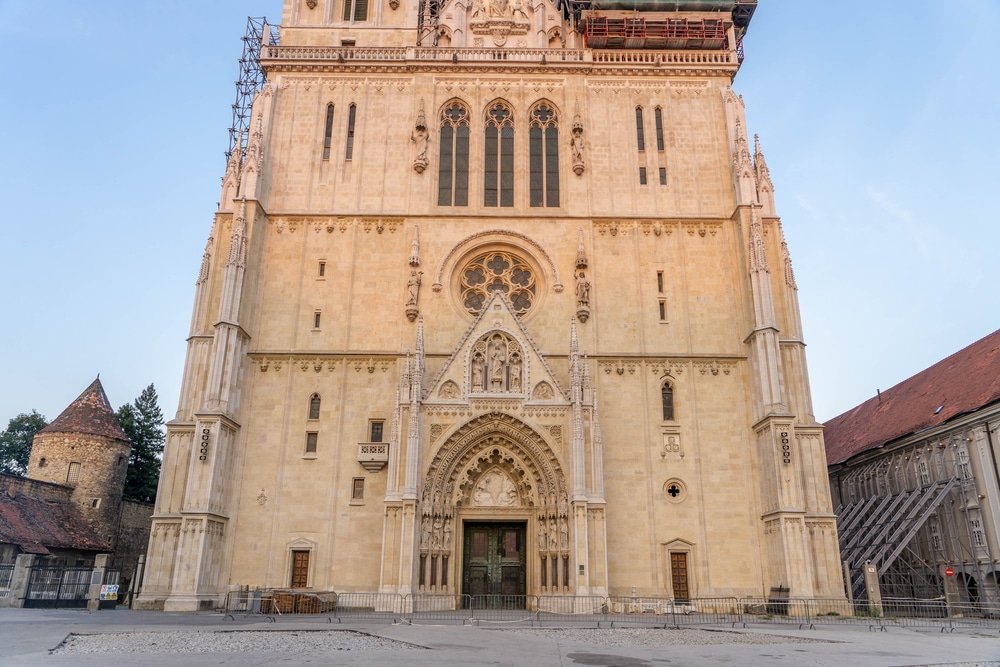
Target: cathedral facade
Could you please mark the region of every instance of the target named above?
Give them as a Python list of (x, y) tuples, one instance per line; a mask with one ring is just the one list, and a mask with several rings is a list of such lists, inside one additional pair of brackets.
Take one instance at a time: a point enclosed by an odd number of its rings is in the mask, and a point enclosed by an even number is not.
[(266, 35), (259, 57), (267, 81), (256, 94), (245, 149), (231, 155), (199, 273), (179, 409), (170, 424), (139, 607), (185, 610), (216, 605), (232, 585), (407, 594), (566, 596), (637, 594), (673, 598), (766, 594), (773, 587), (788, 588), (792, 597), (841, 597), (843, 586), (820, 427), (813, 417), (794, 278), (763, 154), (748, 141), (742, 99), (731, 89), (753, 1), (555, 4), (549, 0), (457, 0), (417, 3), (388, 0), (286, 0), (278, 42)]

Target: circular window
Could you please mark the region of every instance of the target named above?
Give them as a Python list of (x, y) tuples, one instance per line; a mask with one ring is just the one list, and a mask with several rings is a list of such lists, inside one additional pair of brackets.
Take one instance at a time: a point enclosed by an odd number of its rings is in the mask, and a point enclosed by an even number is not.
[(492, 293), (499, 291), (505, 294), (517, 314), (521, 315), (527, 312), (534, 303), (536, 294), (536, 283), (533, 271), (529, 264), (520, 257), (509, 252), (492, 251), (477, 256), (468, 262), (462, 270), (460, 276), (461, 303), (470, 314), (478, 314)]
[(667, 500), (673, 502), (680, 502), (685, 499), (687, 491), (684, 484), (681, 480), (674, 478), (676, 479), (671, 479), (664, 483), (663, 488), (664, 495)]

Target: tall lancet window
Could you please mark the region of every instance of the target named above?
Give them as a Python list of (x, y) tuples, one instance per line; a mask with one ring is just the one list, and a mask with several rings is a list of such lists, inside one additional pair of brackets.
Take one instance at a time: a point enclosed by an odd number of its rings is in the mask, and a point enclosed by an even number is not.
[(513, 205), (514, 178), (513, 169), (514, 129), (512, 111), (505, 102), (496, 102), (487, 111), (485, 132), (484, 205), (508, 207)]
[(529, 139), (529, 174), (530, 205), (534, 207), (546, 206), (551, 207), (559, 206), (558, 128), (556, 112), (544, 101), (534, 108), (530, 116)]
[(441, 116), (438, 206), (468, 206), (469, 150), (470, 127), (468, 109), (459, 102), (452, 102), (445, 107)]
[(669, 382), (663, 382), (661, 389), (661, 393), (663, 420), (666, 421), (672, 421), (674, 418), (674, 409), (673, 388)]

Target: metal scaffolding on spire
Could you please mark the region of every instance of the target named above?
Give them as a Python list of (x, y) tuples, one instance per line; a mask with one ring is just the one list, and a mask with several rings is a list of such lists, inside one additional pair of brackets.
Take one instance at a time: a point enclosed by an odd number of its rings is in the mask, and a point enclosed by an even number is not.
[(234, 149), (238, 146), (242, 157), (245, 154), (251, 119), (251, 111), (254, 98), (266, 81), (266, 76), (260, 65), (260, 54), (262, 45), (278, 44), (278, 35), (277, 26), (270, 26), (265, 17), (248, 17), (245, 34), (242, 38), (243, 48), (239, 63), (240, 73), (236, 83), (236, 98), (232, 108), (232, 121), (229, 131), (229, 144), (225, 155), (227, 162)]

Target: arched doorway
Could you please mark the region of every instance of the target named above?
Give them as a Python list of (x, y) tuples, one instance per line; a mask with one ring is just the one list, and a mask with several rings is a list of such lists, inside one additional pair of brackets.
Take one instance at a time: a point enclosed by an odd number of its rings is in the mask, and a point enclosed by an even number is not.
[(433, 457), (425, 477), (419, 509), (420, 530), (417, 585), (419, 591), (484, 596), (509, 596), (506, 600), (478, 601), (483, 604), (516, 605), (515, 596), (524, 604), (525, 595), (568, 593), (571, 568), (570, 515), (563, 467), (555, 451), (539, 433), (512, 415), (495, 411), (473, 419), (452, 433)]

